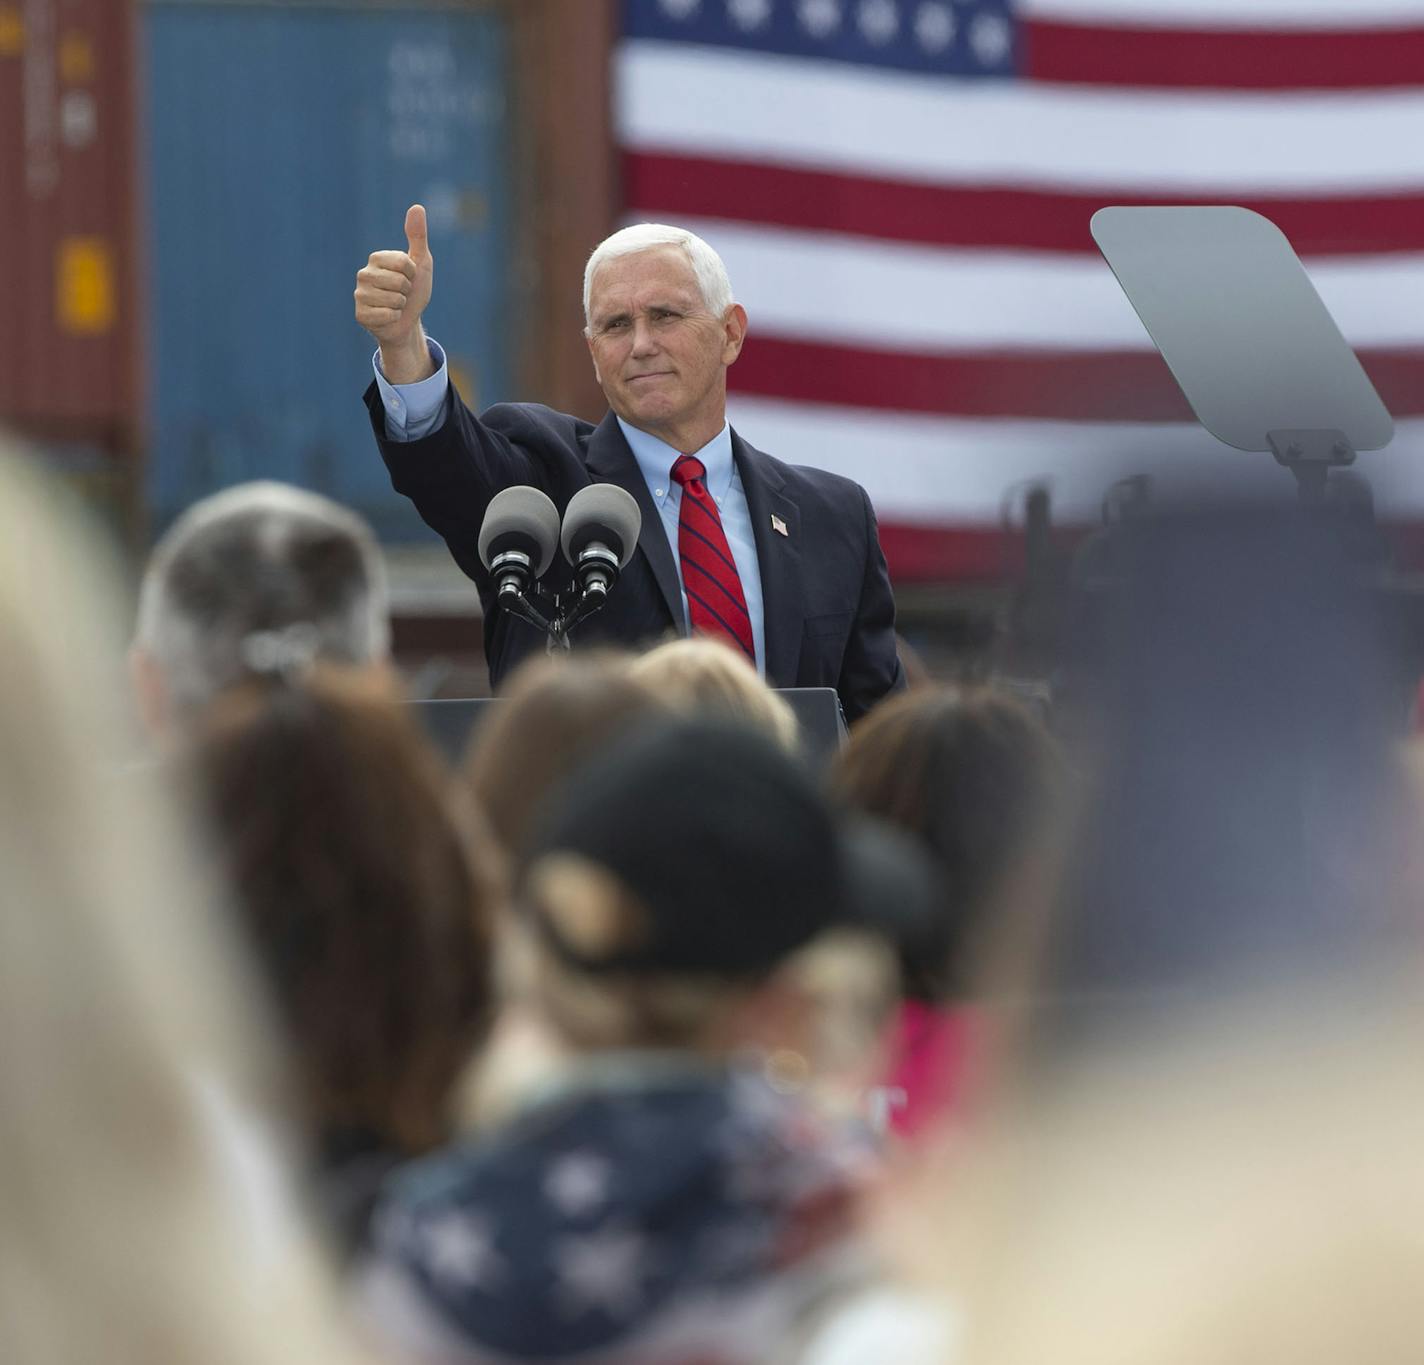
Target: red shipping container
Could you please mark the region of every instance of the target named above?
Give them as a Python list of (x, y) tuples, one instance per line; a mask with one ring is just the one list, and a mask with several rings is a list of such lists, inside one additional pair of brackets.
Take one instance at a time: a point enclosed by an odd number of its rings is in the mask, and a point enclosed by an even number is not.
[(8, 274), (0, 325), (0, 422), (43, 439), (94, 443), (119, 452), (134, 449), (141, 410), (140, 328), (136, 294), (135, 17), (133, 0), (0, 0), (0, 257)]

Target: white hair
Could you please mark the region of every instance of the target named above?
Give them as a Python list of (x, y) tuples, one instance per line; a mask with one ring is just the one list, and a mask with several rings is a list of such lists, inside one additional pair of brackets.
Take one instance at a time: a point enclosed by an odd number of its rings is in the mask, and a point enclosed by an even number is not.
[(177, 716), (190, 714), (248, 673), (249, 643), (256, 637), (301, 629), (316, 657), (360, 666), (384, 658), (389, 648), (388, 598), (383, 560), (370, 527), (353, 512), (320, 495), (270, 480), (233, 486), (194, 505), (177, 520), (154, 548), (141, 588), (135, 642), (160, 670), (169, 702)]
[(664, 246), (676, 246), (683, 250), (696, 277), (704, 304), (717, 317), (722, 317), (735, 301), (729, 276), (722, 259), (708, 243), (687, 229), (665, 224), (643, 223), (623, 228), (605, 239), (594, 249), (586, 265), (583, 289), (583, 302), (586, 326), (589, 322), (592, 283), (597, 270), (607, 261)]

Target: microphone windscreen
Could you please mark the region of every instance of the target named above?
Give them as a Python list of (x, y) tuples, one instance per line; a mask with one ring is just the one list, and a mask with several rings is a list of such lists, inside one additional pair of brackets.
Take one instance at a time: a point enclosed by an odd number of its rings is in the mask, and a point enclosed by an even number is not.
[(625, 567), (636, 547), (641, 525), (641, 513), (634, 497), (618, 485), (599, 483), (584, 487), (571, 499), (564, 515), (561, 542), (565, 557), (573, 564), (578, 553), (591, 538), (601, 540), (619, 555), (619, 568)]
[(513, 537), (518, 548), (526, 549), (534, 561), (533, 572), (535, 577), (543, 576), (552, 561), (559, 538), (559, 517), (557, 509), (549, 497), (537, 488), (521, 485), (504, 489), (491, 500), (480, 531), (478, 549), (481, 561), (488, 570), (496, 542)]

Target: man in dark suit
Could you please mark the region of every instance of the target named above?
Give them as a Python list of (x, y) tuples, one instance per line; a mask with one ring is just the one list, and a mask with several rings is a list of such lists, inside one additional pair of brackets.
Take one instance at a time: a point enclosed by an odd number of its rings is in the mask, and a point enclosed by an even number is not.
[[(374, 252), (357, 276), (356, 317), (380, 346), (366, 400), (377, 440), (396, 489), (409, 497), (480, 589), (492, 682), (497, 685), (517, 662), (543, 646), (537, 630), (499, 610), (477, 551), (478, 532), (490, 499), (505, 487), (527, 483), (545, 491), (562, 511), (576, 491), (592, 482), (618, 483), (636, 497), (643, 516), (638, 548), (605, 608), (571, 633), (575, 643), (597, 641), (633, 646), (690, 630), (720, 636), (747, 655), (773, 686), (834, 686), (850, 720), (905, 684), (895, 647), (893, 599), (872, 509), (864, 490), (850, 480), (818, 470), (789, 466), (753, 448), (726, 424), (726, 369), (740, 353), (748, 322), (714, 250), (686, 230), (645, 223), (613, 235), (591, 255), (584, 284), (587, 341), (611, 412), (596, 426), (536, 404), (500, 404), (476, 418), (449, 384), (443, 352), (420, 325), (434, 282), (424, 210), (417, 204), (406, 215), (407, 250)], [(573, 581), (568, 566), (557, 562), (544, 583), (556, 589)]]

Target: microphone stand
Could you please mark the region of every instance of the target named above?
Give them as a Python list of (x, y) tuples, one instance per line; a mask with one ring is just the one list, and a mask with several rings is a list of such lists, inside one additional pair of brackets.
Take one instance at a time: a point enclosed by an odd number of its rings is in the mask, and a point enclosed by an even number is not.
[(600, 580), (593, 580), (569, 602), (570, 594), (550, 594), (535, 586), (530, 592), (522, 591), (515, 582), (507, 580), (500, 587), (497, 600), (500, 607), (543, 632), (546, 637), (546, 653), (568, 652), (572, 647), (568, 632), (597, 611), (605, 604), (608, 594), (608, 585)]

